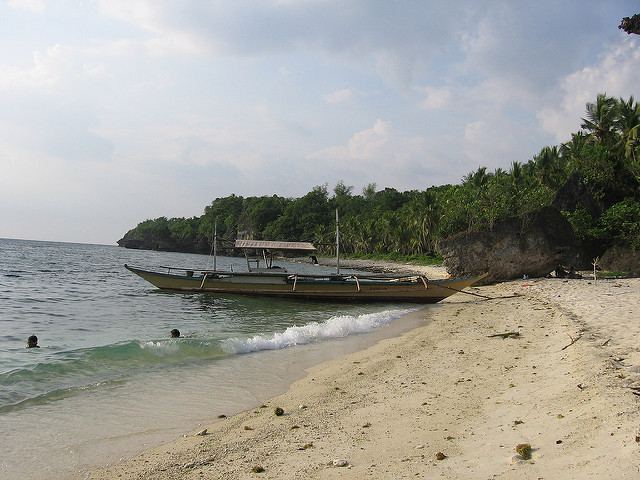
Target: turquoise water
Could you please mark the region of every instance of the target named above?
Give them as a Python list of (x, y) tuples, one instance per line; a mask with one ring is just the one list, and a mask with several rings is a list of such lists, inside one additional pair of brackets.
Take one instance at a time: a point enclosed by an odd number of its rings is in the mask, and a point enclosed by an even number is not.
[[(353, 305), (233, 296), (161, 292), (123, 268), (124, 263), (145, 267), (164, 265), (185, 266), (195, 269), (212, 268), (211, 256), (131, 250), (108, 246), (0, 239), (0, 431), (4, 432), (0, 439), (0, 478), (13, 478), (19, 471), (22, 478), (82, 478), (80, 471), (122, 458), (124, 454), (171, 438), (177, 428), (193, 428), (219, 411), (229, 414), (248, 408), (283, 390), (307, 365), (338, 354), (346, 345), (342, 339), (364, 337), (415, 309), (405, 305)], [(216, 260), (218, 269), (244, 270), (245, 259), (221, 257)], [(319, 266), (279, 263), (289, 269), (318, 272)], [(40, 348), (26, 349), (26, 339), (31, 335), (38, 335)], [(183, 338), (169, 338), (172, 328), (179, 328)]]

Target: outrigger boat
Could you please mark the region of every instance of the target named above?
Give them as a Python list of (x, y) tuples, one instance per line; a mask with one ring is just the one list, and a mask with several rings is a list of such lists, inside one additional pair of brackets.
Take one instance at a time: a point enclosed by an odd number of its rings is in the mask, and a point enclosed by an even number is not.
[[(328, 301), (393, 302), (436, 303), (470, 286), (483, 277), (473, 277), (458, 279), (429, 280), (424, 276), (416, 274), (405, 274), (401, 276), (375, 275), (339, 274), (339, 260), (336, 274), (292, 274), (283, 269), (273, 265), (273, 253), (279, 251), (313, 252), (315, 248), (312, 244), (303, 242), (280, 242), (245, 240), (236, 240), (236, 247), (244, 250), (247, 257), (248, 272), (237, 272), (213, 270), (193, 270), (170, 267), (161, 267), (165, 272), (149, 271), (124, 264), (125, 268), (141, 277), (158, 288), (164, 290), (184, 292), (204, 292), (220, 294), (235, 294)], [(260, 267), (260, 258), (250, 258), (247, 253), (250, 249), (261, 251), (265, 267)]]

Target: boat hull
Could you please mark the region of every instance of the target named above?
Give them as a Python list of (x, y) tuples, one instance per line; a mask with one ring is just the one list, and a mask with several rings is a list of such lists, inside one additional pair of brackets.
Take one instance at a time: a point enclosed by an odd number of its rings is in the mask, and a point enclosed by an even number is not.
[(392, 302), (436, 303), (460, 291), (476, 282), (480, 277), (427, 281), (424, 277), (414, 276), (397, 279), (389, 279), (328, 276), (324, 277), (316, 276), (293, 275), (284, 273), (262, 274), (219, 272), (204, 272), (201, 276), (178, 275), (170, 273), (153, 272), (126, 265), (127, 269), (136, 274), (158, 288), (164, 290), (186, 292), (200, 292), (303, 299), (323, 301)]

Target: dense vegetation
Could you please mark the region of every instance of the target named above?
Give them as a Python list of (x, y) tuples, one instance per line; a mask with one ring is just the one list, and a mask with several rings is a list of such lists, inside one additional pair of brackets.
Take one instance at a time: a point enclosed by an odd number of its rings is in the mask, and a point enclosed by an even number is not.
[(600, 94), (594, 103), (588, 103), (580, 131), (572, 135), (570, 140), (560, 146), (547, 146), (527, 162), (514, 161), (508, 171), (501, 169), (489, 173), (485, 166), (466, 175), (460, 184), (401, 192), (391, 188), (378, 191), (376, 184), (371, 184), (355, 195), (352, 187), (340, 182), (329, 192), (328, 184), (317, 186), (301, 198), (287, 198), (279, 196), (244, 197), (233, 195), (213, 200), (201, 217), (146, 220), (128, 232), (122, 240), (137, 240), (142, 247), (210, 253), (215, 224), (219, 239), (251, 238), (330, 243), (335, 241), (335, 210), (340, 212), (341, 249), (346, 253), (356, 254), (437, 255), (436, 245), (439, 239), (464, 231), (490, 229), (502, 218), (529, 213), (554, 203), (559, 191), (572, 179), (584, 186), (599, 208), (581, 202), (563, 209), (580, 242), (596, 243), (604, 248), (613, 244), (621, 244), (640, 249), (640, 107), (633, 97), (627, 100)]

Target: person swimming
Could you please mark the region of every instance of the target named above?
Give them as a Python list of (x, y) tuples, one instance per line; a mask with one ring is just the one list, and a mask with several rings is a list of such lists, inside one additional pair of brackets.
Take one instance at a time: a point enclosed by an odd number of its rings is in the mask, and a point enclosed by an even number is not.
[(180, 337), (180, 331), (177, 329), (172, 329), (170, 333), (172, 338), (176, 338)]
[(34, 335), (31, 336), (27, 338), (27, 348), (40, 348), (38, 344), (38, 337)]

